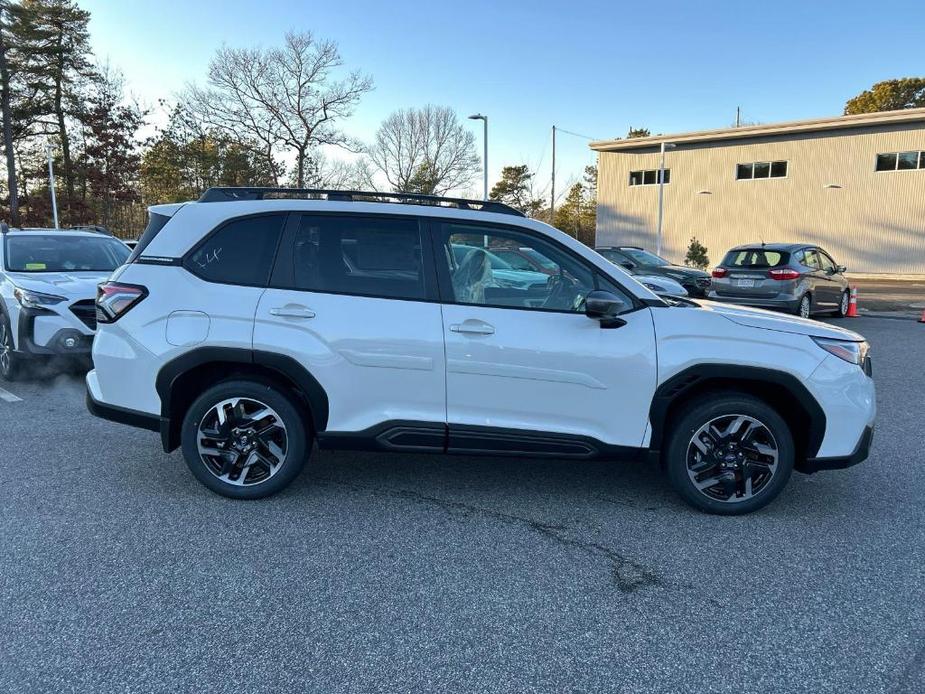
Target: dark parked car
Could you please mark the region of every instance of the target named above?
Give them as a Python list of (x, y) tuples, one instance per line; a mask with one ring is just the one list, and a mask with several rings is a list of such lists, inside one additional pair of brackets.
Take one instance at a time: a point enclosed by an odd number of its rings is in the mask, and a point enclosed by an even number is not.
[(704, 298), (711, 284), (711, 279), (708, 273), (694, 268), (674, 265), (667, 260), (638, 247), (626, 246), (600, 247), (594, 249), (613, 263), (620, 265), (635, 274), (646, 275), (658, 275), (670, 278), (679, 283), (687, 292), (690, 297), (697, 297)]
[(707, 298), (744, 305), (783, 310), (807, 317), (815, 313), (829, 312), (841, 317), (847, 313), (849, 301), (849, 285), (843, 274), (847, 268), (837, 264), (827, 252), (817, 246), (805, 244), (755, 244), (736, 247), (729, 251), (719, 266), (712, 271), (713, 283)]

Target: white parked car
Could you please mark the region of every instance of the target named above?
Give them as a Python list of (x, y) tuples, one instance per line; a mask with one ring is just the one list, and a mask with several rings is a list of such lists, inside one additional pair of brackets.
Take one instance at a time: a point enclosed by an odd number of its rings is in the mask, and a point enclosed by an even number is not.
[[(661, 460), (674, 487), (686, 501), (705, 511), (735, 515), (761, 508), (779, 494), (794, 469), (805, 472), (850, 466), (867, 458), (874, 424), (875, 396), (867, 344), (858, 334), (813, 321), (705, 301), (663, 300), (577, 240), (498, 203), (395, 194), (255, 189), (209, 189), (198, 202), (151, 207), (149, 225), (131, 258), (101, 288), (97, 304), (101, 323), (93, 345), (94, 370), (87, 375), (89, 409), (102, 417), (159, 431), (165, 451), (180, 447), (193, 475), (215, 492), (237, 498), (258, 498), (284, 489), (301, 470), (313, 446), (419, 452)], [(498, 287), (487, 252), (477, 247), (459, 257), (454, 246), (531, 248), (558, 268), (542, 282)]]
[(126, 246), (106, 233), (94, 230), (10, 229), (3, 224), (0, 235), (0, 379), (15, 380), (26, 363), (55, 356), (89, 357), (96, 321), (95, 297), (98, 285), (128, 259), (129, 251)]

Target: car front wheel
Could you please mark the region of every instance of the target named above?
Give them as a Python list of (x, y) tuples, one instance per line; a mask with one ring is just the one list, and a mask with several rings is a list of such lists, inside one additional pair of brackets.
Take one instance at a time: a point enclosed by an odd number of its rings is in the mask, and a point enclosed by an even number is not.
[(5, 314), (0, 313), (0, 379), (7, 381), (13, 381), (17, 379), (21, 370), (20, 358), (14, 350), (13, 340), (11, 328), (9, 321)]
[(737, 393), (713, 393), (690, 404), (672, 432), (668, 443), (666, 466), (671, 484), (686, 502), (703, 511), (725, 515), (744, 514), (761, 508), (776, 498), (788, 481), (794, 465), (794, 443), (789, 427), (776, 410), (753, 396)]
[(848, 290), (844, 290), (842, 294), (840, 300), (838, 309), (833, 313), (837, 317), (842, 318), (846, 317), (849, 308), (850, 298), (850, 294)]
[(204, 392), (190, 407), (184, 419), (181, 439), (184, 458), (195, 477), (212, 491), (231, 498), (254, 499), (271, 495), (283, 489), (297, 476), (304, 466), (310, 447), (310, 436), (299, 410), (289, 396), (271, 384), (253, 380), (231, 380), (219, 384)]

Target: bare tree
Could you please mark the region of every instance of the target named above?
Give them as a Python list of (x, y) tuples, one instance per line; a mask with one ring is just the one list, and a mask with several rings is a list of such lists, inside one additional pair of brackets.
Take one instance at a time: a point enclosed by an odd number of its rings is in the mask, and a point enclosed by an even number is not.
[(480, 160), (476, 153), (473, 133), (465, 129), (451, 108), (428, 105), (421, 109), (405, 109), (394, 112), (382, 123), (368, 152), (369, 159), (396, 191), (440, 194), (467, 185), (480, 170)]
[(283, 168), (277, 157), (280, 149), (288, 150), (295, 157), (295, 183), (304, 186), (312, 152), (319, 145), (334, 145), (356, 151), (360, 146), (339, 128), (339, 122), (352, 114), (362, 95), (372, 89), (372, 79), (354, 70), (341, 79), (335, 79), (335, 72), (344, 65), (335, 42), (316, 39), (311, 32), (288, 32), (280, 48), (220, 48), (210, 63), (207, 87), (190, 86), (184, 95), (190, 107), (204, 124), (249, 147), (257, 146), (261, 155), (279, 178)]

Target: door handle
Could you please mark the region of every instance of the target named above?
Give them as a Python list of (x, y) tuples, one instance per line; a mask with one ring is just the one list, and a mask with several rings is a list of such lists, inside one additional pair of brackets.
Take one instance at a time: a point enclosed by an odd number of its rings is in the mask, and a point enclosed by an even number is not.
[(449, 329), (453, 332), (467, 334), (487, 335), (494, 334), (495, 330), (493, 326), (482, 321), (472, 320), (467, 320), (460, 324), (451, 324)]
[(316, 314), (305, 306), (286, 305), (288, 306), (272, 308), (268, 311), (271, 315), (285, 318), (308, 319), (315, 317)]

